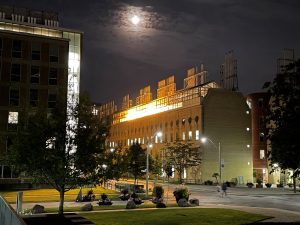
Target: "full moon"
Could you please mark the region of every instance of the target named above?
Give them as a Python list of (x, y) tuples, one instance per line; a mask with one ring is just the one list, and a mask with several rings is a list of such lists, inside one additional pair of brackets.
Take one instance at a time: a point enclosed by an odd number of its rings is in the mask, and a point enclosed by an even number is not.
[(136, 15), (134, 15), (131, 19), (132, 24), (136, 25), (140, 22), (140, 18)]

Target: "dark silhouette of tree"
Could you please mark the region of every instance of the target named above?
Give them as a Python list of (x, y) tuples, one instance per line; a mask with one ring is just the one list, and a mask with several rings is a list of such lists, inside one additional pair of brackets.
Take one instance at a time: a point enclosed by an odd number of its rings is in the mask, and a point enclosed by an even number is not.
[(280, 168), (284, 170), (288, 169), (293, 171), (292, 175), (294, 187), (294, 192), (296, 192), (296, 179), (300, 173), (300, 153), (299, 155), (300, 147), (300, 93), (300, 60), (297, 60), (296, 62), (285, 67), (284, 72), (277, 74), (272, 83), (268, 82), (264, 86), (271, 95), (269, 115), (267, 119), (269, 131), (268, 136), (270, 143), (271, 150), (267, 153), (270, 161), (270, 165), (275, 169), (273, 165), (278, 164)]
[(176, 141), (176, 142), (168, 144), (164, 147), (164, 150), (167, 164), (165, 165), (169, 165), (169, 167), (166, 167), (166, 171), (170, 172), (170, 165), (174, 166), (175, 171), (179, 172), (178, 173), (178, 179), (181, 184), (182, 182), (182, 176), (185, 168), (186, 169), (195, 166), (199, 166), (201, 162), (201, 159), (199, 147), (194, 147), (191, 142), (183, 141)]
[(18, 132), (8, 153), (7, 161), (21, 173), (33, 178), (38, 182), (43, 182), (49, 184), (60, 193), (59, 214), (63, 214), (64, 195), (68, 190), (72, 189), (85, 182), (98, 179), (101, 174), (99, 165), (102, 165), (102, 156), (107, 129), (100, 124), (92, 112), (92, 105), (86, 96), (80, 96), (79, 104), (66, 104), (65, 94), (60, 94), (57, 100), (56, 107), (49, 113), (45, 110), (41, 109), (28, 118), (28, 123), (18, 128)]
[(138, 178), (144, 175), (145, 174), (146, 164), (146, 149), (143, 149), (139, 143), (134, 143), (134, 144), (130, 146), (128, 150), (126, 155), (126, 159), (128, 163), (128, 172), (132, 174), (134, 178), (136, 184)]

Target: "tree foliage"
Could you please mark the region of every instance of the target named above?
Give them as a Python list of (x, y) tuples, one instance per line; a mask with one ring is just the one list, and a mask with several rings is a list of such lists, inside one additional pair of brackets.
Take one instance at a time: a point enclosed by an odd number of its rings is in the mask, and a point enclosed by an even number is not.
[(145, 174), (146, 164), (146, 159), (147, 155), (146, 154), (147, 149), (143, 149), (139, 143), (133, 143), (133, 145), (131, 145), (127, 151), (126, 158), (128, 165), (128, 172), (132, 174), (135, 180), (135, 184), (137, 180), (137, 179)]
[(182, 176), (185, 169), (195, 166), (199, 166), (201, 162), (201, 157), (199, 149), (199, 147), (194, 147), (191, 142), (183, 141), (176, 141), (176, 142), (168, 144), (164, 147), (163, 151), (165, 152), (166, 162), (166, 171), (170, 173), (170, 165), (174, 166), (175, 171), (179, 172), (178, 173), (178, 179), (181, 184), (182, 182)]
[(264, 88), (268, 88), (268, 92), (271, 94), (270, 109), (268, 118), (269, 130), (268, 137), (270, 141), (271, 150), (268, 154), (271, 164), (271, 165), (278, 164), (281, 169), (288, 169), (293, 170), (292, 176), (294, 183), (294, 191), (295, 189), (295, 179), (300, 173), (299, 169), (300, 167), (300, 114), (300, 59), (294, 63), (286, 66), (284, 72), (277, 74), (272, 83), (266, 83)]
[[(50, 113), (41, 109), (28, 118), (28, 123), (23, 126), (19, 127), (18, 132), (9, 151), (7, 159), (9, 163), (25, 175), (33, 178), (37, 181), (47, 183), (57, 190), (60, 194), (60, 198), (59, 213), (63, 214), (64, 193), (85, 181), (93, 179), (98, 179), (99, 170), (98, 165), (102, 165), (102, 154), (104, 150), (104, 142), (106, 134), (106, 128), (102, 127), (93, 114), (91, 104), (86, 96), (81, 96), (78, 104), (74, 105), (73, 104), (67, 105), (63, 97), (58, 98), (57, 105)], [(78, 121), (78, 124), (74, 121)]]

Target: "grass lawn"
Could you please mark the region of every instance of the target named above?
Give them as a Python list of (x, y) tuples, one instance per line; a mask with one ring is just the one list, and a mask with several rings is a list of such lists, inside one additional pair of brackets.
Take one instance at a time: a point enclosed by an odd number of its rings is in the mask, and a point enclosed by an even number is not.
[(238, 224), (246, 224), (251, 223), (265, 219), (270, 218), (266, 216), (256, 214), (252, 214), (240, 211), (227, 209), (215, 209), (211, 208), (207, 209), (201, 208), (202, 209), (196, 208), (169, 208), (165, 209), (157, 209), (124, 211), (119, 211), (103, 213), (81, 213), (80, 215), (84, 217), (98, 225), (130, 225), (134, 224), (143, 225), (183, 225), (181, 224), (190, 225), (199, 225), (201, 224), (206, 225), (213, 224), (211, 225), (220, 224), (224, 225), (227, 224), (233, 225)]
[[(23, 201), (26, 202), (46, 202), (59, 201), (59, 193), (57, 190), (53, 189), (39, 189), (35, 190), (27, 190), (23, 191)], [(108, 194), (111, 199), (118, 196), (118, 192), (113, 190), (107, 189), (100, 187), (95, 187), (97, 188), (93, 188), (94, 194), (95, 194), (97, 199), (99, 199), (99, 195), (103, 193), (104, 193)], [(5, 197), (6, 200), (10, 203), (15, 203), (16, 199), (17, 191), (10, 191), (8, 192), (0, 192), (1, 195)], [(65, 201), (75, 201), (76, 198), (79, 191), (79, 188), (68, 191), (68, 192), (65, 193)], [(90, 190), (90, 188), (83, 188), (82, 191), (83, 195), (87, 194), (88, 190)]]

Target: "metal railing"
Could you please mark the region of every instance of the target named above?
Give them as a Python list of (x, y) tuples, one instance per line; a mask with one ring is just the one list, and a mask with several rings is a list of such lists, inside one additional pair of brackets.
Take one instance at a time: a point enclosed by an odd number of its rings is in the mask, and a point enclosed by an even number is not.
[(24, 221), (16, 212), (5, 199), (1, 196), (0, 197), (0, 224), (3, 225), (26, 225), (26, 223)]

